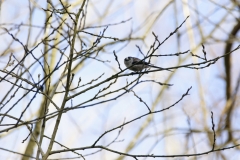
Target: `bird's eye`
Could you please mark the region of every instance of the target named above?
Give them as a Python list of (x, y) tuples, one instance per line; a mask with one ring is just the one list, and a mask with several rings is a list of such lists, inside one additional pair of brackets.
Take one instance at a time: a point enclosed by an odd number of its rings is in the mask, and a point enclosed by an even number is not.
[(124, 59), (126, 60), (124, 61), (129, 61), (131, 59), (128, 57)]

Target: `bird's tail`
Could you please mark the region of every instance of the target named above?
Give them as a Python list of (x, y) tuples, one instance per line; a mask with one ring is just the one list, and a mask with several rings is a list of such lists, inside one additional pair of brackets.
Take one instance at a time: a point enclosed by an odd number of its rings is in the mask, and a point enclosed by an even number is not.
[(169, 71), (172, 72), (174, 72), (168, 69), (163, 68), (152, 65), (148, 65), (149, 67), (156, 68)]

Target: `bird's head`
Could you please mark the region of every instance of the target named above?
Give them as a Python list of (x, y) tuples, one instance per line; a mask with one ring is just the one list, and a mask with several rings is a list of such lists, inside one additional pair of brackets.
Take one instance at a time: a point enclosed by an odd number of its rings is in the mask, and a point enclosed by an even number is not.
[(123, 60), (125, 61), (129, 61), (130, 59), (130, 57), (127, 57)]
[(127, 67), (131, 66), (133, 61), (132, 57), (126, 57), (124, 60), (124, 62)]

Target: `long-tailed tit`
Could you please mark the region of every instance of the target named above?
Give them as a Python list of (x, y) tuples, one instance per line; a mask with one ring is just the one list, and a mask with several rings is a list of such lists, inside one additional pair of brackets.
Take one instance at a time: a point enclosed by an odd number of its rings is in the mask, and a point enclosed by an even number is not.
[(141, 71), (145, 68), (149, 68), (150, 67), (154, 68), (163, 69), (163, 68), (155, 66), (149, 63), (145, 62), (140, 59), (133, 57), (128, 57), (124, 59), (124, 64), (125, 62), (126, 67), (130, 67), (129, 69), (133, 71)]

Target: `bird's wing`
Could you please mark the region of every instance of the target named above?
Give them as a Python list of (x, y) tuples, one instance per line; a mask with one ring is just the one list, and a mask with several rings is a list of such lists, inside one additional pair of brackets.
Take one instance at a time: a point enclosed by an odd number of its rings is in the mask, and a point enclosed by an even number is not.
[(144, 65), (148, 65), (150, 64), (144, 61), (140, 61), (142, 60), (134, 57), (133, 58), (132, 56), (133, 60), (132, 64), (139, 64)]
[[(144, 61), (140, 61), (142, 60), (134, 57), (133, 58), (132, 56), (133, 60), (132, 64), (137, 65), (146, 65), (154, 68), (165, 69), (160, 67), (159, 67)], [(167, 69), (165, 70), (172, 72), (171, 70)]]

